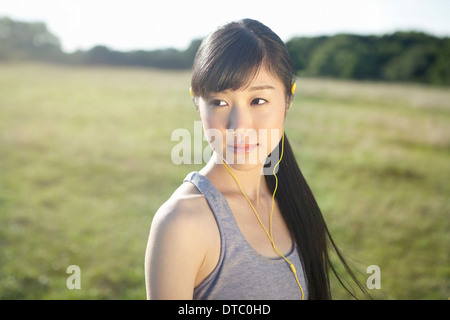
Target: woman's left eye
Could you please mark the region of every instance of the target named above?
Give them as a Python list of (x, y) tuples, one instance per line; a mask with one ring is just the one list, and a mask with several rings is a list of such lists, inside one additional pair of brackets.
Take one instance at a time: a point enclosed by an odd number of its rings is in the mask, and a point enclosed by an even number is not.
[(253, 99), (251, 103), (253, 105), (262, 105), (266, 103), (267, 101), (267, 100), (260, 98), (255, 98), (257, 99)]

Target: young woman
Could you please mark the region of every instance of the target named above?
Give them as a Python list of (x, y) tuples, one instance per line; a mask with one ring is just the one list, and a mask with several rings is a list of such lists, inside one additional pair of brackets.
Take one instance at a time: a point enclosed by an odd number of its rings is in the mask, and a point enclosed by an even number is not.
[(192, 70), (191, 94), (203, 125), (205, 135), (214, 151), (211, 160), (198, 172), (191, 172), (166, 203), (161, 206), (153, 220), (146, 253), (146, 274), (147, 295), (150, 299), (331, 299), (328, 269), (335, 271), (328, 254), (329, 245), (334, 249), (348, 271), (348, 267), (333, 242), (316, 201), (298, 166), (284, 130), (284, 122), (291, 106), (295, 89), (295, 78), (289, 55), (282, 40), (266, 26), (255, 20), (246, 19), (225, 25), (208, 36), (203, 42), (197, 53)]

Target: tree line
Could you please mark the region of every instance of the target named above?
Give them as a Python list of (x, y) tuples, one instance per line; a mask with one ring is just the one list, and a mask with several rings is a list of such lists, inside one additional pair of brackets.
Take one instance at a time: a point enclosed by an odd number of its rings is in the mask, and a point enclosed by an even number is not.
[[(439, 85), (450, 85), (450, 37), (438, 37), (421, 32), (403, 31), (379, 36), (369, 35), (338, 34), (333, 36), (295, 37), (285, 42), (293, 61), (294, 67), (299, 76), (326, 77), (349, 79), (418, 82)], [(31, 60), (80, 65), (99, 65), (130, 66), (169, 69), (190, 69), (202, 39), (193, 40), (186, 50), (166, 49), (148, 51), (138, 50), (125, 52), (113, 50), (105, 46), (99, 45), (85, 51), (81, 50), (71, 53), (66, 53), (62, 50), (60, 40), (48, 30), (43, 22), (19, 22), (3, 16), (0, 20), (0, 61), (14, 61)]]
[(288, 49), (293, 59), (294, 67), (301, 75), (312, 76), (320, 76), (350, 79), (371, 80), (404, 81), (420, 82), (441, 85), (450, 85), (450, 37), (440, 38), (420, 32), (396, 32), (392, 34), (377, 36), (365, 36), (346, 34), (308, 38), (304, 37), (293, 38), (287, 42)]

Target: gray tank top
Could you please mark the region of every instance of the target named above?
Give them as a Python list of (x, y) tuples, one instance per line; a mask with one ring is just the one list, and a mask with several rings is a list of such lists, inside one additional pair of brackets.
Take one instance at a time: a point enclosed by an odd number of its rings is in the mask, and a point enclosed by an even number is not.
[[(301, 299), (301, 291), (289, 266), (283, 258), (268, 258), (259, 253), (250, 245), (242, 234), (226, 199), (205, 176), (197, 172), (190, 172), (184, 180), (193, 183), (204, 196), (208, 203), (216, 220), (220, 234), (221, 246), (219, 261), (214, 269), (194, 290), (194, 299), (199, 300), (211, 299), (218, 300), (243, 300), (247, 299), (264, 300), (288, 300)], [(297, 275), (304, 293), (304, 299), (308, 299), (308, 291), (304, 273), (294, 241), (291, 251), (286, 256), (294, 265), (297, 271)]]

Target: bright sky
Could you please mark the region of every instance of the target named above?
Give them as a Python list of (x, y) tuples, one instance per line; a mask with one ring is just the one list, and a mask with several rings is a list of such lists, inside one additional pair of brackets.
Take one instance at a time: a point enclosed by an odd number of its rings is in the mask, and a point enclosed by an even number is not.
[(225, 0), (221, 1), (203, 0), (162, 0), (156, 1), (146, 0), (0, 0), (0, 16), (7, 16), (16, 20), (45, 22), (52, 33), (59, 37), (65, 50), (69, 52), (78, 49), (89, 49), (96, 45), (101, 44), (117, 50), (152, 49), (173, 47), (179, 49), (185, 49), (193, 39), (202, 38), (218, 26), (227, 22), (248, 17), (259, 20), (268, 26), (286, 41), (295, 36), (333, 35), (337, 33), (382, 34), (400, 30), (414, 30), (423, 31), (440, 36), (450, 36), (450, 0), (269, 0)]

